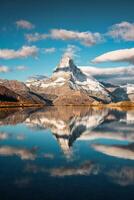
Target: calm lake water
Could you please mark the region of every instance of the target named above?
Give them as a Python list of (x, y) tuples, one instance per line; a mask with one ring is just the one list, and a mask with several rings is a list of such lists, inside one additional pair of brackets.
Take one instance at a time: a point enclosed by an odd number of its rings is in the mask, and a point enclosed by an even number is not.
[(47, 107), (43, 109), (9, 109), (0, 111), (0, 199), (3, 200), (54, 200), (70, 200), (74, 199), (81, 200), (98, 200), (103, 199), (113, 200), (117, 199), (119, 200), (134, 199), (134, 111), (119, 111), (104, 109), (106, 110), (93, 109), (86, 107)]

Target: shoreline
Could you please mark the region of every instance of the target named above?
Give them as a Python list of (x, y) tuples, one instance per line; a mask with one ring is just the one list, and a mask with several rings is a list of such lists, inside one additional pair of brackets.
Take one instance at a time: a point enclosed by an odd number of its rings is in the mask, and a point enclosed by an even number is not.
[(38, 104), (24, 103), (17, 103), (19, 104), (15, 103), (11, 103), (7, 102), (8, 103), (0, 103), (0, 108), (17, 108), (30, 107), (41, 107), (46, 106), (42, 104)]
[(134, 109), (134, 102), (124, 101), (121, 102), (113, 103), (106, 104), (98, 102), (99, 103), (94, 102), (96, 103), (87, 104), (83, 105), (85, 104), (76, 105), (72, 104), (62, 105), (50, 105), (29, 103), (24, 103), (4, 102), (5, 103), (1, 102), (0, 104), (0, 108), (19, 108), (34, 107), (50, 107), (48, 106), (56, 107), (71, 106), (76, 106), (87, 107), (85, 106), (90, 107), (94, 107), (104, 109), (102, 108), (120, 109), (126, 110), (130, 109)]

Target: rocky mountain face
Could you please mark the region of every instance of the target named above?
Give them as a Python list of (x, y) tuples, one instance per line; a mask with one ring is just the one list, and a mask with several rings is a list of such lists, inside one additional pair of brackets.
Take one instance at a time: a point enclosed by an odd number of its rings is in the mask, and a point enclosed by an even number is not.
[(134, 84), (126, 84), (128, 85), (118, 86), (114, 86), (114, 85), (110, 88), (107, 87), (107, 89), (111, 91), (111, 93), (114, 98), (114, 102), (129, 101), (127, 102), (131, 101), (129, 102), (134, 102)]
[(106, 68), (107, 67), (102, 67), (86, 66), (79, 66), (83, 73), (89, 74), (99, 81), (102, 82), (110, 83), (116, 85), (120, 86), (118, 85), (134, 84), (134, 80), (133, 75), (134, 77), (134, 68), (133, 66), (121, 67), (110, 67), (110, 66)]
[(105, 69), (89, 67), (82, 67), (80, 68), (83, 73), (87, 75), (91, 75), (101, 82), (106, 89), (110, 92), (113, 97), (113, 101), (115, 102), (126, 101), (134, 101), (134, 91), (133, 76), (133, 72), (134, 68), (116, 68), (118, 69), (113, 68)]
[[(5, 93), (4, 92), (3, 97), (0, 97), (0, 101), (3, 101), (4, 97), (5, 99), (10, 90), (10, 96), (12, 100), (12, 102), (21, 102), (19, 101), (23, 102), (35, 104), (41, 103), (42, 104), (46, 104), (46, 105), (50, 103), (50, 101), (45, 99), (34, 93), (30, 91), (30, 89), (22, 82), (21, 82), (14, 80), (8, 80), (0, 79), (0, 84), (1, 88), (3, 88), (3, 90), (1, 89), (0, 88), (0, 92), (5, 91)], [(4, 100), (7, 101), (11, 99), (9, 99)], [(5, 88), (5, 90), (4, 89)]]
[(13, 91), (9, 89), (4, 86), (0, 85), (0, 102), (17, 102), (25, 100), (24, 99), (24, 98), (14, 92)]
[(97, 105), (103, 103), (116, 103), (125, 102), (129, 102), (134, 103), (134, 84), (120, 85), (121, 86), (115, 85), (110, 83), (100, 82), (94, 78), (88, 73), (83, 71), (75, 65), (72, 59), (68, 56), (63, 56), (59, 64), (54, 71), (50, 78), (43, 76), (39, 76), (33, 77), (25, 83), (14, 80), (6, 80), (0, 79), (1, 92), (0, 97), (0, 101), (16, 102), (23, 102), (31, 104), (54, 105)]
[(43, 97), (44, 97), (48, 98), (52, 100), (54, 105), (88, 105), (94, 102), (98, 102), (108, 103), (112, 101), (112, 96), (108, 90), (104, 87), (104, 85), (99, 82), (95, 79), (89, 75), (84, 74), (79, 68), (77, 68), (73, 61), (70, 57), (67, 56), (62, 58), (59, 64), (55, 70), (50, 78), (46, 78), (35, 82), (31, 82), (27, 81), (26, 85), (35, 93), (37, 93)]

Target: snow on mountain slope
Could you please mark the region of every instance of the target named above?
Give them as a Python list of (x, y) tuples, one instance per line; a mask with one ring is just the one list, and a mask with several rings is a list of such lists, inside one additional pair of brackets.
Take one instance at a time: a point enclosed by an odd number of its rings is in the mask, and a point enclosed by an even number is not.
[(117, 85), (123, 85), (129, 83), (130, 83), (134, 84), (134, 78), (133, 80), (134, 72), (134, 67), (133, 65), (131, 66), (114, 67), (102, 67), (86, 66), (79, 66), (79, 67), (83, 73), (92, 75), (95, 78), (99, 81), (100, 81)]
[(109, 102), (111, 101), (111, 97), (109, 92), (106, 90), (104, 86), (95, 79), (89, 75), (83, 73), (80, 69), (76, 67), (72, 59), (68, 56), (63, 56), (59, 64), (56, 69), (53, 73), (51, 77), (47, 79), (46, 78), (44, 79), (31, 82), (27, 81), (26, 84), (29, 87), (33, 90), (37, 91), (38, 92), (50, 94), (54, 94), (58, 96), (66, 93), (72, 90), (76, 91), (80, 91), (86, 93), (87, 95), (97, 97), (95, 98), (106, 100), (104, 101)]
[[(69, 79), (70, 77), (69, 82), (71, 87), (72, 85), (73, 89), (83, 89), (87, 91), (88, 92), (89, 90), (94, 91), (100, 91), (104, 93), (106, 93), (104, 86), (101, 84), (99, 82), (89, 75), (85, 75), (79, 68), (77, 68), (73, 62), (73, 60), (69, 57), (63, 57), (60, 62), (60, 63), (54, 73), (53, 76), (58, 78), (60, 77), (65, 77), (68, 73)], [(63, 82), (67, 80), (64, 78), (64, 79)]]
[(127, 94), (134, 94), (134, 84), (127, 84)]
[(26, 82), (27, 87), (30, 87), (32, 85), (36, 87), (41, 85), (44, 81), (48, 79), (48, 77), (41, 75), (43, 76), (39, 75), (37, 75), (35, 76), (29, 77), (29, 78)]

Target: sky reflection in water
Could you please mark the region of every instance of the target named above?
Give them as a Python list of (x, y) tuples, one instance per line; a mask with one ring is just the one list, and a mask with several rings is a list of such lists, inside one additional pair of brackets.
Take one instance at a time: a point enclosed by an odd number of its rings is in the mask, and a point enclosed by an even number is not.
[(85, 107), (47, 107), (43, 109), (19, 109), (1, 110), (0, 115), (0, 192), (2, 200), (5, 199), (61, 199), (102, 199), (106, 198), (113, 199), (134, 199), (134, 117), (134, 111), (124, 111), (110, 110), (106, 109), (102, 110)]

